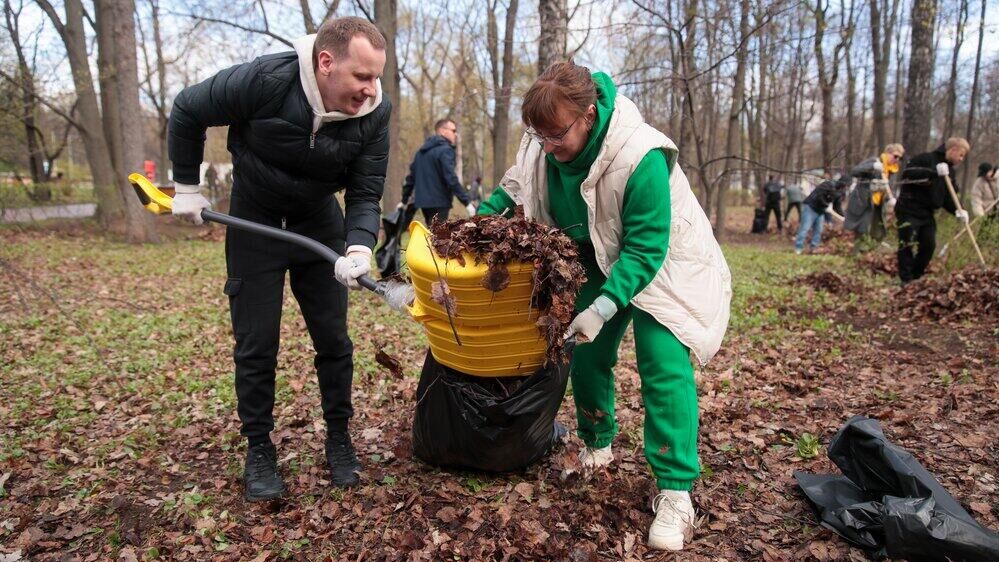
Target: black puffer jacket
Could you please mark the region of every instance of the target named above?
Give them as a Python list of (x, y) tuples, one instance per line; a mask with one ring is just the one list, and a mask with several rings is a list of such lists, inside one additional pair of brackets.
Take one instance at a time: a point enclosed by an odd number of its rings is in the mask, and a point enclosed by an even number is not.
[(198, 184), (207, 127), (229, 125), (228, 146), (234, 162), (234, 192), (249, 199), (272, 216), (297, 220), (326, 207), (334, 192), (345, 189), (346, 215), (346, 244), (373, 246), (378, 233), (380, 209), (389, 152), (388, 124), (391, 107), (386, 99), (372, 112), (360, 117), (326, 123), (312, 134), (313, 112), (301, 84), (298, 56), (294, 51), (266, 56), (222, 71), (206, 81), (184, 89), (176, 98), (170, 118), (168, 144), (176, 182)]
[[(917, 155), (910, 160), (902, 171), (899, 183), (901, 190), (895, 210), (897, 216), (928, 220), (933, 218), (935, 211), (942, 207), (952, 214), (956, 212), (956, 206), (948, 191), (944, 178), (937, 175), (936, 168), (937, 164), (946, 162), (946, 151), (943, 144), (934, 151)], [(956, 191), (959, 192), (954, 166), (949, 166), (951, 181)]]

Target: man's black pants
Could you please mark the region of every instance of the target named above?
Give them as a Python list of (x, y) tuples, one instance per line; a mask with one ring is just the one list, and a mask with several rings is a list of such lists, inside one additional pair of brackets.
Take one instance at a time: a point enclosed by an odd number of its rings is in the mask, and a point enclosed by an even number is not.
[[(899, 247), (897, 254), (898, 267), (900, 280), (905, 283), (918, 279), (923, 276), (935, 250), (936, 223), (934, 218), (924, 219), (901, 216), (897, 216)], [(917, 246), (917, 250), (913, 251), (913, 246)]]
[(800, 223), (801, 219), (801, 202), (788, 202), (785, 210), (784, 217), (784, 222), (789, 221), (790, 212), (792, 209), (796, 209), (798, 214), (798, 219)]
[(434, 217), (443, 222), (449, 219), (448, 218), (451, 207), (433, 207), (431, 208), (423, 208), (421, 209), (425, 222), (428, 227), (432, 224)]
[(775, 201), (767, 201), (765, 205), (765, 209), (767, 224), (769, 227), (769, 220), (771, 211), (775, 216), (778, 230), (782, 232), (782, 215), (780, 207), (780, 200)]
[[(253, 444), (266, 441), (274, 426), (273, 413), (276, 369), (285, 276), (289, 272), (291, 289), (301, 309), (316, 352), (315, 360), (323, 412), (329, 429), (344, 431), (352, 414), (351, 387), (353, 373), (352, 346), (346, 327), (347, 289), (335, 280), (333, 264), (302, 247), (256, 234), (229, 228), (226, 235), (226, 257), (228, 276), (224, 291), (229, 297), (235, 345), (234, 351), (236, 392), (243, 435)], [(286, 229), (320, 241), (342, 254), (345, 246), (344, 218), (337, 202), (331, 197), (329, 203), (303, 217), (286, 219)], [(235, 216), (281, 229), (282, 219), (264, 211), (234, 191), (229, 212)]]

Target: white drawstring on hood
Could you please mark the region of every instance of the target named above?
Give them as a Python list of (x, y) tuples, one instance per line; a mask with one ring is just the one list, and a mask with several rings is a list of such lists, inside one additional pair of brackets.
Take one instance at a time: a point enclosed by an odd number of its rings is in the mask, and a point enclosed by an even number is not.
[(294, 39), (293, 45), (299, 57), (300, 77), (303, 89), (313, 111), (313, 125), (312, 132), (316, 133), (323, 123), (361, 117), (370, 113), (378, 107), (382, 100), (382, 90), (380, 80), (376, 80), (376, 94), (374, 98), (368, 98), (355, 116), (338, 111), (327, 111), (324, 106), (316, 78), (313, 63), (313, 56), (316, 33)]

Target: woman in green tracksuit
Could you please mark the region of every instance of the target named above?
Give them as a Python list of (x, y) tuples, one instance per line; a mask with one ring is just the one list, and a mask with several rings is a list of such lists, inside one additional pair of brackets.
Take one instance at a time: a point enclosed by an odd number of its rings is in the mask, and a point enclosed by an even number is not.
[(731, 295), (730, 273), (708, 223), (676, 161), (677, 149), (669, 138), (645, 123), (634, 104), (617, 91), (610, 77), (567, 61), (551, 65), (524, 95), (522, 117), (527, 129), (515, 162), (491, 197), (480, 206), (479, 214), (504, 213), (521, 204), (526, 217), (557, 225), (579, 245), (588, 278), (577, 298), (577, 313), (567, 333), (587, 342), (576, 345), (570, 370), (577, 411), (578, 434), (586, 446), (579, 459), (588, 470), (612, 463), (611, 444), (616, 433), (614, 371), (620, 343), (629, 323), (634, 323), (635, 345), (646, 413), (644, 427), (645, 453), (661, 490), (652, 503), (656, 516), (648, 535), (652, 548), (680, 550), (691, 535), (694, 512), (688, 493), (699, 473), (697, 454), (697, 398), (690, 353), (704, 363), (718, 350), (727, 325)]

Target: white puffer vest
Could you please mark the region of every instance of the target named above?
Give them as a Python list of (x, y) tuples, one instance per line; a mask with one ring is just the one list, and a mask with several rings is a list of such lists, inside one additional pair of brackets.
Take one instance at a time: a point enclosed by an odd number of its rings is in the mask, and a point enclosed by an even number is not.
[[(672, 220), (668, 251), (662, 267), (648, 286), (632, 299), (631, 304), (655, 317), (692, 351), (702, 365), (712, 358), (720, 347), (729, 320), (731, 296), (731, 274), (708, 220), (693, 194), (685, 175), (677, 163), (678, 149), (671, 140), (645, 122), (634, 103), (622, 95), (617, 95), (605, 140), (580, 189), (588, 210), (589, 234), (595, 249), (597, 263), (604, 275), (609, 275), (620, 254), (623, 230), (622, 205), (627, 182), (645, 155), (653, 149), (662, 149), (670, 166), (669, 192)], [(526, 218), (554, 224), (549, 212), (545, 153), (539, 144), (526, 135), (522, 139), (515, 163), (505, 174), (501, 184), (509, 196), (523, 207)]]

